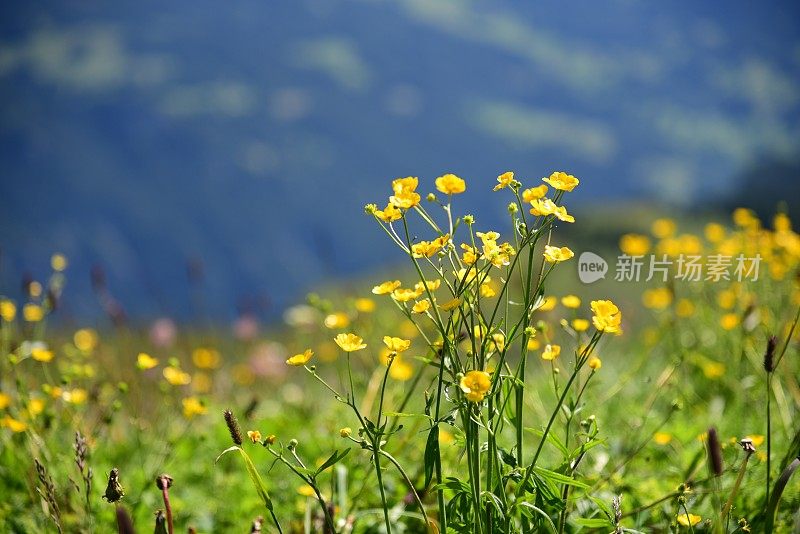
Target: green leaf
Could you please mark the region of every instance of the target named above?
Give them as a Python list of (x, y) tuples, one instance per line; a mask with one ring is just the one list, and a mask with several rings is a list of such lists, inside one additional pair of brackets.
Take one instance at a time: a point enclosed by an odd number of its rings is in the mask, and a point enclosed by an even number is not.
[(573, 520), (574, 523), (580, 526), (591, 528), (612, 528), (616, 527), (608, 520), (603, 518), (578, 518)]
[(534, 472), (544, 479), (556, 483), (571, 486), (583, 489), (589, 488), (589, 485), (557, 472), (540, 467), (533, 467)]
[(273, 511), (273, 505), (266, 488), (255, 466), (250, 458), (242, 448), (238, 446), (231, 446), (220, 454), (215, 461), (215, 463), (225, 454), (238, 450), (244, 460), (250, 478), (257, 492), (268, 510)]
[(549, 515), (542, 510), (531, 503), (525, 502), (521, 502), (519, 505), (530, 510), (544, 518), (546, 520), (545, 524), (550, 532), (554, 534), (557, 532), (555, 525)]
[(438, 425), (434, 425), (431, 429), (428, 436), (424, 456), (424, 461), (425, 481), (423, 487), (427, 488), (432, 480), (435, 464), (440, 452), (439, 449), (439, 432)]
[(318, 475), (328, 468), (332, 466), (338, 462), (350, 453), (351, 449), (346, 449), (340, 454), (338, 450), (337, 450), (318, 468), (314, 474), (314, 477)]

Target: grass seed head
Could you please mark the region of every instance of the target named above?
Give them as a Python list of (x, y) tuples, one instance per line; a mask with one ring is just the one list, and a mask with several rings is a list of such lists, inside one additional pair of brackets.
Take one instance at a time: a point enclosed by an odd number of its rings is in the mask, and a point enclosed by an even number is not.
[(241, 446), (243, 443), (243, 439), (241, 431), (237, 420), (235, 416), (231, 410), (224, 410), (224, 418), (230, 433), (232, 441), (236, 445)]

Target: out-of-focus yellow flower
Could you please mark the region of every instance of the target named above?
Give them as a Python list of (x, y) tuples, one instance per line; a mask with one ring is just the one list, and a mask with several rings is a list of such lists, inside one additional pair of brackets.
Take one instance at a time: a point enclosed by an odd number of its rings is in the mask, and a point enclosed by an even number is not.
[(461, 305), (461, 299), (455, 298), (440, 305), (438, 307), (445, 311), (451, 311), (457, 308)]
[(88, 398), (88, 393), (85, 389), (81, 388), (75, 388), (71, 390), (67, 390), (63, 391), (62, 395), (62, 399), (66, 402), (73, 404), (78, 405), (82, 404), (86, 402)]
[(201, 369), (214, 369), (220, 366), (221, 358), (219, 351), (213, 348), (203, 347), (198, 347), (192, 351), (192, 360), (195, 366)]
[(163, 369), (163, 375), (167, 382), (173, 385), (177, 386), (186, 385), (191, 382), (191, 377), (189, 374), (174, 366), (168, 366)]
[(481, 297), (486, 298), (491, 298), (495, 296), (496, 292), (490, 283), (483, 283), (480, 287), (480, 293)]
[(556, 344), (546, 344), (541, 355), (542, 360), (551, 361), (558, 357), (561, 351), (561, 347)]
[(577, 332), (581, 332), (586, 331), (589, 327), (590, 323), (587, 319), (577, 318), (573, 319), (571, 324), (573, 329)]
[(367, 298), (359, 298), (355, 300), (354, 305), (355, 309), (360, 313), (370, 313), (374, 311), (376, 307), (376, 304), (374, 300)]
[(10, 405), (11, 401), (11, 397), (7, 394), (0, 392), (0, 410), (2, 410), (6, 408)]
[(574, 309), (579, 308), (581, 304), (581, 300), (578, 296), (574, 295), (567, 295), (563, 297), (562, 296), (561, 301), (562, 305), (568, 308)]
[(420, 195), (415, 192), (418, 184), (418, 178), (414, 177), (398, 178), (392, 182), (392, 187), (394, 194), (389, 199), (391, 204), (398, 208), (405, 209), (409, 209), (419, 204), (420, 200)]
[(311, 349), (307, 349), (302, 353), (296, 354), (287, 359), (286, 362), (288, 365), (295, 366), (302, 366), (308, 363), (315, 353)]
[(0, 421), (0, 427), (4, 427), (10, 430), (15, 433), (19, 433), (27, 431), (28, 426), (25, 422), (17, 420), (13, 418), (9, 415), (5, 415)]
[(41, 362), (49, 362), (53, 359), (54, 355), (53, 351), (44, 348), (36, 347), (31, 350), (31, 357), (35, 360)]
[(691, 513), (687, 514), (686, 513), (682, 513), (677, 516), (677, 520), (680, 525), (685, 526), (693, 526), (697, 524), (702, 521), (702, 517)]
[(42, 285), (39, 281), (34, 281), (29, 284), (28, 288), (28, 292), (31, 297), (37, 298), (41, 296), (43, 289)]
[(498, 184), (494, 186), (494, 191), (500, 190), (510, 186), (514, 179), (514, 172), (508, 171), (498, 176), (497, 179)]
[(596, 356), (591, 356), (588, 361), (587, 364), (591, 370), (597, 370), (601, 368), (602, 366), (602, 362), (600, 358)]
[(252, 370), (248, 365), (244, 364), (238, 364), (233, 366), (231, 370), (232, 375), (235, 383), (239, 385), (246, 386), (252, 385), (255, 381), (255, 375)]
[(309, 485), (304, 485), (300, 487), (299, 487), (297, 491), (300, 495), (307, 497), (313, 497), (317, 496), (313, 488)]
[(23, 307), (23, 318), (28, 322), (38, 322), (42, 320), (44, 316), (44, 311), (42, 307), (36, 304), (32, 303), (26, 303)]
[(779, 213), (774, 216), (773, 221), (773, 227), (776, 232), (788, 232), (792, 229), (791, 225), (791, 221), (789, 217), (784, 213)]
[(693, 315), (695, 311), (695, 305), (689, 299), (683, 298), (677, 301), (675, 307), (675, 312), (677, 316), (685, 318)]
[(557, 247), (546, 245), (543, 255), (546, 261), (550, 263), (557, 263), (566, 261), (573, 257), (574, 255), (573, 251), (567, 247)]
[(708, 360), (702, 362), (701, 367), (702, 371), (706, 378), (712, 379), (716, 379), (721, 377), (725, 374), (726, 368), (723, 363)]
[(400, 381), (406, 381), (412, 378), (414, 370), (412, 365), (402, 359), (397, 359), (393, 364), (389, 371), (390, 378)]
[(664, 446), (669, 444), (672, 440), (672, 435), (668, 433), (664, 432), (656, 432), (653, 437), (654, 442), (659, 445)]
[(534, 351), (539, 349), (541, 345), (540, 341), (536, 338), (532, 338), (528, 340), (527, 345), (527, 350), (530, 351)]
[(349, 317), (343, 312), (336, 312), (326, 316), (323, 322), (325, 327), (332, 329), (343, 329), (348, 327), (350, 323)]
[(673, 297), (671, 290), (666, 287), (660, 287), (658, 288), (648, 289), (643, 292), (642, 299), (644, 306), (650, 309), (664, 309), (671, 304)]
[(208, 373), (204, 372), (196, 372), (192, 377), (192, 390), (197, 393), (201, 393), (203, 394), (208, 393), (211, 389), (213, 383), (211, 378)]
[(543, 178), (542, 180), (550, 185), (555, 189), (570, 192), (579, 184), (579, 180), (572, 175), (562, 172), (554, 172), (547, 178)]
[(367, 347), (362, 338), (353, 333), (340, 333), (334, 339), (335, 343), (343, 350), (346, 352), (353, 352), (361, 350)]
[(616, 305), (611, 300), (597, 300), (591, 302), (591, 308), (594, 314), (592, 320), (595, 327), (598, 331), (617, 334), (622, 334), (621, 325), (621, 313)]
[(146, 353), (139, 353), (137, 357), (137, 367), (141, 370), (145, 370), (150, 369), (158, 365), (158, 360)]
[(426, 300), (416, 301), (412, 308), (412, 313), (419, 314), (425, 313), (430, 308), (431, 304), (429, 300), (425, 299)]
[(721, 327), (726, 330), (731, 330), (739, 324), (740, 320), (739, 315), (734, 313), (727, 313), (721, 317), (720, 322)]
[(718, 223), (712, 223), (714, 222), (706, 224), (704, 228), (704, 234), (706, 239), (711, 243), (718, 243), (724, 240), (726, 236), (726, 230), (724, 226)]
[(435, 184), (438, 191), (450, 195), (463, 193), (466, 189), (466, 182), (455, 174), (446, 174), (435, 179)]
[(260, 442), (262, 438), (260, 431), (256, 430), (249, 430), (251, 431), (247, 431), (247, 435), (251, 442), (255, 444)]
[(96, 330), (89, 328), (83, 328), (76, 331), (73, 337), (73, 341), (76, 347), (81, 351), (85, 353), (91, 353), (96, 348), (99, 343), (99, 336)]
[(412, 342), (409, 340), (402, 339), (398, 337), (384, 336), (383, 338), (383, 342), (388, 349), (393, 352), (398, 353), (408, 350)]
[(378, 295), (390, 294), (396, 289), (400, 287), (401, 283), (398, 279), (394, 281), (387, 281), (380, 284), (372, 288), (372, 293)]
[(752, 210), (745, 208), (736, 208), (733, 213), (733, 220), (736, 225), (743, 228), (759, 227), (760, 223), (756, 215)]
[(373, 213), (377, 217), (381, 220), (385, 222), (389, 223), (393, 222), (402, 218), (402, 211), (389, 202), (384, 210), (379, 210), (375, 209)]
[(45, 407), (45, 403), (44, 399), (38, 398), (32, 398), (28, 405), (28, 411), (31, 416), (34, 417), (42, 413)]
[(15, 320), (17, 309), (16, 305), (12, 300), (2, 299), (0, 302), (0, 318), (7, 322), (11, 322)]
[(638, 234), (626, 234), (620, 237), (619, 246), (620, 250), (625, 254), (631, 256), (641, 256), (646, 254), (650, 249), (650, 239), (646, 236)]
[(473, 370), (468, 372), (460, 379), (460, 388), (465, 395), (466, 399), (471, 402), (478, 402), (482, 401), (489, 390), (491, 386), (491, 377), (488, 372)]
[(735, 307), (736, 301), (736, 295), (734, 291), (729, 289), (718, 292), (717, 301), (719, 305), (722, 309), (730, 310)]
[(654, 220), (651, 226), (651, 231), (654, 236), (660, 239), (670, 237), (675, 234), (677, 228), (674, 220), (667, 218), (661, 218)]
[(537, 309), (539, 311), (545, 312), (552, 311), (558, 303), (558, 299), (554, 296), (545, 296), (541, 303)]
[(182, 399), (183, 413), (184, 417), (188, 419), (192, 419), (193, 417), (207, 413), (207, 407), (196, 397), (193, 396)]
[(502, 352), (505, 348), (505, 335), (499, 332), (495, 332), (497, 333), (492, 334), (487, 342), (487, 350), (490, 352)]
[(548, 186), (543, 184), (538, 186), (530, 188), (524, 190), (521, 195), (524, 202), (529, 203), (535, 200), (543, 198), (546, 194), (548, 190)]
[(55, 271), (59, 272), (63, 271), (67, 268), (68, 262), (66, 256), (60, 253), (56, 253), (51, 256), (51, 268)]

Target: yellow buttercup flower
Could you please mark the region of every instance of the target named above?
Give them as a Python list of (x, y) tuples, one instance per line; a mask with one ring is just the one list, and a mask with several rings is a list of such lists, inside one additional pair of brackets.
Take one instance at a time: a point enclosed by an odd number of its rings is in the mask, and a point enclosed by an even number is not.
[(567, 192), (571, 192), (580, 182), (577, 178), (572, 175), (562, 172), (554, 172), (547, 178), (541, 179), (555, 189)]
[(457, 298), (456, 298), (444, 303), (439, 306), (442, 310), (447, 311), (451, 311), (459, 307), (461, 303), (461, 299)]
[(378, 295), (390, 294), (402, 284), (398, 279), (394, 281), (387, 281), (380, 284), (372, 288), (372, 293)]
[(78, 405), (82, 404), (86, 402), (88, 398), (88, 393), (85, 389), (81, 388), (73, 388), (75, 389), (64, 391), (62, 394), (62, 399), (66, 402), (73, 404)]
[(460, 379), (460, 388), (465, 395), (466, 399), (471, 402), (481, 402), (491, 387), (491, 377), (488, 372), (473, 370), (468, 372)]
[(729, 313), (722, 316), (720, 320), (720, 324), (724, 330), (731, 330), (736, 327), (740, 323), (740, 319), (738, 315), (734, 313)]
[(411, 340), (405, 340), (397, 337), (385, 336), (383, 338), (383, 342), (390, 351), (398, 353), (402, 352), (408, 349), (411, 344)]
[(391, 204), (398, 208), (405, 209), (409, 209), (420, 203), (420, 195), (415, 192), (418, 184), (418, 178), (414, 177), (398, 178), (392, 182), (392, 187), (394, 194), (389, 199)]
[(390, 201), (384, 210), (380, 210), (374, 209), (373, 214), (381, 220), (385, 222), (389, 223), (393, 222), (402, 218), (402, 211), (397, 208)]
[(765, 436), (763, 435), (748, 435), (744, 437), (751, 440), (754, 447), (758, 447), (762, 445), (763, 444), (765, 440)]
[(600, 358), (596, 356), (591, 356), (588, 361), (587, 364), (591, 370), (597, 370), (601, 368), (602, 366), (602, 362)]
[(541, 356), (542, 359), (548, 361), (552, 361), (560, 355), (561, 349), (560, 345), (554, 344), (546, 344)]
[(651, 226), (651, 231), (654, 236), (660, 239), (668, 238), (675, 234), (677, 226), (674, 220), (666, 218), (659, 218), (654, 221)]
[(562, 262), (568, 260), (574, 256), (573, 251), (567, 247), (557, 247), (546, 245), (545, 247), (544, 254), (543, 254), (546, 261), (550, 263), (557, 263)]
[(339, 433), (342, 438), (349, 438), (352, 433), (352, 429), (349, 427), (344, 427), (340, 429)]
[(44, 411), (45, 407), (45, 403), (44, 399), (38, 398), (32, 398), (29, 403), (28, 407), (28, 411), (31, 416), (34, 417), (40, 414)]
[(646, 236), (638, 234), (625, 234), (620, 238), (619, 245), (620, 250), (625, 254), (631, 256), (641, 256), (646, 254), (650, 249), (650, 239)]
[(412, 313), (419, 314), (426, 313), (424, 312), (428, 311), (431, 305), (430, 301), (427, 299), (415, 302), (412, 308)]
[(498, 183), (493, 190), (496, 191), (503, 189), (510, 186), (514, 180), (514, 172), (509, 171), (500, 175), (497, 179)]
[(445, 174), (435, 180), (435, 184), (438, 191), (450, 195), (463, 193), (466, 188), (466, 184), (464, 180), (454, 174)]
[(524, 190), (521, 195), (524, 202), (529, 203), (535, 200), (540, 199), (544, 197), (548, 191), (548, 186), (543, 184), (538, 186), (530, 188)]
[(392, 379), (400, 381), (406, 381), (412, 378), (414, 370), (412, 365), (405, 361), (401, 359), (396, 359), (389, 371), (389, 375)]
[(693, 315), (695, 310), (695, 306), (690, 299), (682, 298), (676, 302), (675, 308), (675, 312), (677, 316), (682, 317), (689, 317)]
[(575, 295), (568, 295), (561, 298), (561, 304), (567, 308), (575, 309), (580, 307), (581, 303), (581, 299)]
[(480, 293), (481, 297), (487, 298), (491, 298), (496, 296), (496, 292), (490, 283), (483, 283), (480, 287)]
[(10, 300), (4, 299), (0, 301), (0, 318), (7, 322), (11, 322), (15, 319), (17, 311), (16, 304)]
[(56, 253), (51, 256), (51, 268), (55, 271), (59, 272), (63, 271), (67, 268), (68, 262), (66, 256), (60, 253)]
[(707, 224), (704, 229), (704, 233), (705, 237), (709, 242), (714, 243), (719, 243), (723, 241), (726, 236), (726, 230), (724, 226), (718, 223), (712, 223)]
[(99, 336), (96, 330), (89, 328), (83, 328), (76, 331), (73, 337), (73, 341), (76, 347), (81, 351), (85, 353), (91, 353), (96, 348), (99, 343)]
[(541, 345), (540, 341), (536, 338), (532, 338), (528, 340), (527, 345), (527, 350), (530, 351), (534, 351), (539, 349)]
[(670, 305), (673, 299), (672, 291), (666, 287), (659, 287), (661, 288), (656, 288), (645, 290), (642, 295), (642, 300), (645, 307), (652, 309), (664, 309)]
[(348, 327), (350, 323), (349, 317), (343, 312), (336, 312), (326, 316), (323, 322), (325, 327), (332, 329), (343, 329)]
[(545, 296), (541, 301), (539, 305), (536, 310), (544, 312), (552, 311), (556, 306), (558, 301), (555, 296)]
[(478, 257), (478, 253), (477, 249), (467, 244), (462, 243), (460, 246), (464, 251), (462, 255), (462, 262), (466, 265), (472, 265), (477, 261)]
[(54, 355), (53, 351), (37, 347), (31, 350), (31, 356), (34, 360), (42, 362), (49, 362), (53, 359)]
[(0, 410), (2, 410), (6, 408), (10, 405), (11, 401), (11, 397), (7, 394), (0, 392)]
[(680, 513), (677, 517), (678, 523), (683, 526), (693, 526), (697, 524), (702, 521), (702, 517), (694, 514), (688, 513), (689, 514), (684, 513)]
[(256, 430), (255, 431), (251, 430), (247, 431), (247, 435), (251, 442), (255, 444), (260, 442), (262, 438), (260, 431)]
[(598, 331), (617, 334), (621, 334), (621, 313), (616, 305), (611, 300), (597, 300), (591, 302), (591, 308), (594, 314), (592, 320), (595, 327)]
[(584, 319), (576, 318), (571, 322), (573, 329), (577, 332), (582, 332), (587, 330), (590, 324), (588, 320)]
[(297, 354), (287, 359), (286, 362), (288, 365), (295, 366), (301, 366), (307, 364), (310, 360), (314, 354), (314, 353), (311, 349), (307, 349), (302, 353)]
[(447, 233), (432, 241), (423, 241), (411, 245), (411, 250), (415, 258), (426, 257), (431, 257), (441, 250), (447, 243), (450, 237)]
[(10, 428), (8, 429), (15, 433), (20, 433), (26, 431), (28, 427), (27, 423), (15, 419), (8, 415), (5, 415), (0, 421), (0, 427)]
[(137, 357), (137, 367), (142, 370), (150, 369), (158, 365), (158, 360), (146, 353), (139, 353)]
[(207, 413), (207, 408), (198, 398), (194, 397), (187, 397), (182, 400), (183, 412), (185, 418), (190, 419), (198, 415), (202, 415)]
[(162, 374), (169, 384), (177, 386), (190, 384), (191, 380), (191, 376), (189, 374), (174, 366), (169, 366), (164, 368)]
[(38, 322), (42, 320), (44, 316), (44, 311), (42, 307), (36, 304), (28, 303), (23, 306), (23, 318), (28, 322)]
[(671, 434), (664, 432), (656, 432), (653, 437), (654, 442), (659, 445), (663, 446), (669, 444), (672, 440)]
[(216, 349), (203, 347), (200, 347), (193, 350), (192, 355), (192, 359), (195, 366), (201, 369), (214, 369), (220, 366), (221, 362), (221, 358), (220, 353)]
[(343, 350), (346, 352), (355, 352), (364, 349), (367, 345), (364, 343), (362, 338), (353, 333), (340, 333), (334, 339), (335, 343)]
[(361, 313), (370, 313), (374, 311), (376, 307), (376, 303), (372, 299), (366, 298), (359, 298), (354, 301), (354, 306), (357, 311)]
[(392, 292), (392, 298), (399, 302), (406, 302), (417, 298), (422, 295), (423, 291), (415, 289), (398, 288)]
[(441, 279), (436, 279), (434, 280), (425, 280), (425, 284), (421, 281), (415, 284), (415, 290), (421, 292), (421, 294), (425, 292), (427, 286), (427, 290), (431, 291), (431, 292), (435, 291), (440, 287), (441, 283)]

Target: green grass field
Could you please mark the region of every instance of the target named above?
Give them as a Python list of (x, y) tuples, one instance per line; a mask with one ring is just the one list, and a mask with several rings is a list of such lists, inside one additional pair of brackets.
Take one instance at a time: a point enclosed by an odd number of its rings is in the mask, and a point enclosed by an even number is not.
[[(792, 532), (800, 528), (800, 475), (791, 476), (800, 462), (798, 329), (800, 238), (785, 215), (761, 222), (748, 209), (737, 210), (730, 221), (692, 221), (684, 225), (646, 213), (636, 229), (615, 222), (597, 239), (600, 213), (586, 229), (564, 207), (576, 180), (554, 172), (544, 189), (500, 175), (492, 202), (509, 205), (509, 224), (493, 233), (475, 216), (458, 213), (458, 195), (465, 185), (450, 174), (429, 185), (410, 179), (395, 180), (387, 207), (368, 205), (364, 231), (397, 244), (397, 276), (330, 286), (285, 313), (285, 323), (253, 338), (243, 324), (235, 331), (132, 327), (67, 331), (49, 316), (55, 298), (68, 298), (68, 260), (55, 254), (51, 279), (29, 285), (27, 302), (1, 301), (0, 379), (0, 524), (2, 532), (412, 532)], [(647, 282), (616, 282), (613, 264), (604, 280), (589, 285), (577, 281), (579, 251), (592, 250), (608, 260), (622, 253), (643, 257), (646, 276), (650, 254), (671, 264)], [(686, 279), (686, 259), (698, 256), (700, 280)], [(735, 271), (740, 254), (749, 269), (760, 254), (759, 274)]]

